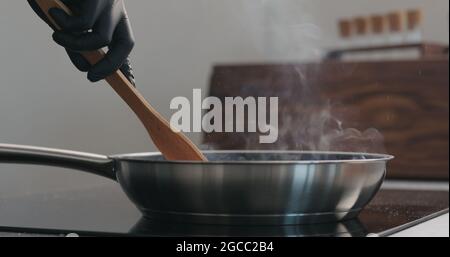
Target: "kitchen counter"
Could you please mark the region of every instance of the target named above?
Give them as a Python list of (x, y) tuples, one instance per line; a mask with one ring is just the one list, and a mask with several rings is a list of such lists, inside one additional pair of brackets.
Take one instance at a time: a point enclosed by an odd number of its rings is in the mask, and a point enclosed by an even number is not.
[[(403, 187), (399, 187), (397, 182), (387, 182), (384, 187), (370, 204), (361, 214), (359, 219), (347, 221), (336, 224), (321, 224), (302, 226), (260, 227), (245, 227), (207, 226), (172, 224), (163, 224), (143, 219), (139, 212), (125, 196), (118, 185), (110, 185), (74, 191), (62, 192), (53, 192), (46, 194), (6, 198), (0, 198), (0, 236), (58, 235), (63, 236), (73, 232), (82, 235), (178, 236), (354, 236), (448, 236), (448, 217), (449, 195), (444, 182), (437, 187), (422, 187), (418, 190), (407, 187), (408, 182), (404, 183)], [(400, 188), (396, 190), (395, 185)]]
[(449, 237), (449, 213), (442, 215), (428, 221), (395, 234), (391, 237)]

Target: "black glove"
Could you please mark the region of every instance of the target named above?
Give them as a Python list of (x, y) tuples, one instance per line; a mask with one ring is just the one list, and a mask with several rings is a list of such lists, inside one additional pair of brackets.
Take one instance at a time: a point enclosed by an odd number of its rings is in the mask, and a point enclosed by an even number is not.
[[(93, 82), (100, 81), (120, 68), (126, 77), (134, 84), (134, 75), (128, 58), (134, 46), (134, 38), (123, 0), (61, 0), (74, 12), (75, 16), (69, 16), (63, 10), (56, 8), (51, 9), (49, 13), (62, 30), (54, 33), (53, 38), (56, 42), (65, 48), (73, 64), (81, 71), (88, 72), (88, 79)], [(84, 58), (80, 53), (84, 51), (91, 51), (103, 48), (107, 46), (109, 50), (104, 59), (92, 66)], [(39, 7), (34, 0), (27, 0), (35, 12), (52, 27), (46, 16)]]

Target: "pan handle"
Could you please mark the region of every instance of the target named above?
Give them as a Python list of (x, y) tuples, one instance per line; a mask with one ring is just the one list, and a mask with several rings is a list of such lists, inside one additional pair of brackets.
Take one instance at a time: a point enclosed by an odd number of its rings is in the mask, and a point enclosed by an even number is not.
[(0, 163), (32, 164), (41, 165), (54, 166), (75, 169), (87, 172), (108, 178), (116, 181), (116, 174), (114, 170), (114, 160), (106, 156), (94, 154), (63, 150), (28, 146), (5, 144), (0, 144)]

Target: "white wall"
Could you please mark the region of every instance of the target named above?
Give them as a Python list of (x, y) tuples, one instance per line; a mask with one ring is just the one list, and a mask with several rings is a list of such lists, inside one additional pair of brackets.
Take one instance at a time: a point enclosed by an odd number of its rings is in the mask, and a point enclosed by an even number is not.
[[(148, 0), (144, 1), (126, 1), (137, 38), (137, 45), (133, 57), (139, 88), (146, 98), (167, 117), (170, 115), (169, 102), (173, 97), (180, 95), (190, 96), (192, 88), (206, 88), (211, 65), (220, 62), (300, 61), (317, 58), (321, 46), (332, 46), (335, 39), (335, 22), (337, 18), (359, 14), (388, 11), (397, 8), (424, 7), (426, 18), (426, 37), (431, 40), (448, 42), (448, 0), (442, 0), (326, 0)], [(0, 142), (47, 146), (109, 154), (113, 153), (151, 151), (154, 147), (146, 140), (147, 135), (135, 117), (104, 82), (91, 86), (82, 74), (75, 71), (62, 50), (51, 41), (50, 32), (33, 14), (25, 1), (7, 0), (0, 3)], [(91, 186), (110, 182), (101, 178), (55, 168), (35, 168), (13, 165), (0, 165), (0, 196)], [(190, 135), (197, 140), (199, 135)]]

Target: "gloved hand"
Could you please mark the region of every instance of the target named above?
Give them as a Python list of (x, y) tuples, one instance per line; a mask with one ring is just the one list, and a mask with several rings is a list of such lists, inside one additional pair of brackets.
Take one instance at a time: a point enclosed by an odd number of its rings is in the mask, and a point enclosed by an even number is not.
[[(63, 30), (57, 31), (53, 34), (54, 41), (65, 48), (73, 64), (81, 71), (88, 72), (88, 79), (93, 82), (100, 81), (120, 68), (126, 77), (134, 84), (134, 75), (128, 58), (134, 46), (134, 37), (123, 0), (61, 0), (74, 12), (75, 16), (69, 16), (63, 10), (56, 8), (51, 9), (49, 13), (55, 21)], [(84, 51), (93, 51), (107, 46), (109, 50), (104, 59), (92, 66), (84, 58), (80, 53)], [(27, 0), (35, 12), (46, 22), (53, 27), (45, 15), (34, 0)]]

